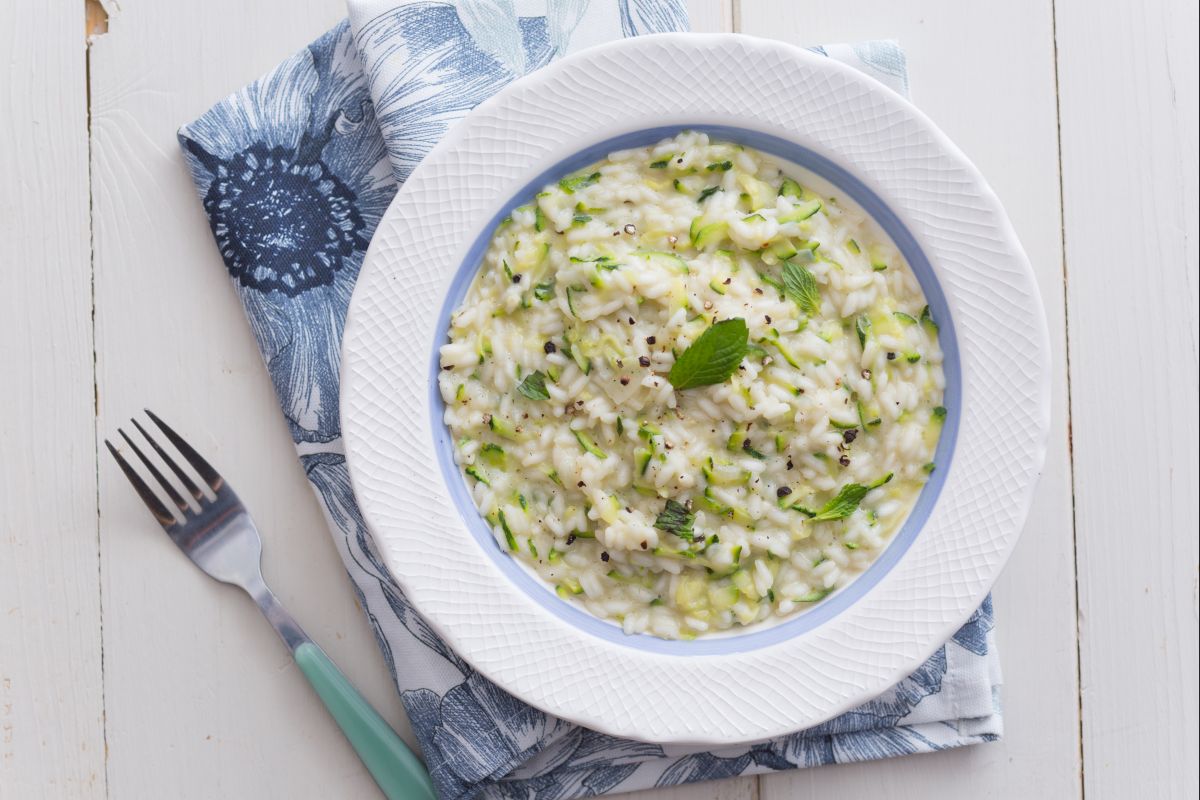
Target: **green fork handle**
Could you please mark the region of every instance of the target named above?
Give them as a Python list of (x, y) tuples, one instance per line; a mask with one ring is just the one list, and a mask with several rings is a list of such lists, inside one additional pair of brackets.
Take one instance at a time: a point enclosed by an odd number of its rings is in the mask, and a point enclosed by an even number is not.
[(294, 649), (294, 659), (369, 771), (383, 793), (390, 800), (437, 800), (432, 783), (422, 763), (388, 724), (359, 693), (327, 655), (313, 642), (305, 641)]

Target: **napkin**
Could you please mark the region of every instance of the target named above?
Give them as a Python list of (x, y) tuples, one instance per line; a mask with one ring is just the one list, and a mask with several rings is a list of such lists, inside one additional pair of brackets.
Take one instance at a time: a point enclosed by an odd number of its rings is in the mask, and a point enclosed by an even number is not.
[[(825, 723), (766, 743), (711, 750), (618, 739), (569, 723), (520, 702), (489, 682), (437, 637), (389, 576), (354, 500), (340, 438), (338, 409), (339, 349), (347, 308), (368, 242), (396, 190), (452, 123), (512, 80), (564, 55), (612, 38), (688, 29), (682, 0), (456, 0), (349, 0), (349, 18), (179, 131), (179, 139), (216, 241), (257, 341), (301, 460), (410, 719), (438, 793), (443, 798), (573, 798), (773, 771), (926, 752), (991, 740), (1002, 733), (991, 599), (916, 672), (867, 704)], [(908, 91), (903, 52), (893, 41), (812, 48), (850, 64), (901, 93)]]

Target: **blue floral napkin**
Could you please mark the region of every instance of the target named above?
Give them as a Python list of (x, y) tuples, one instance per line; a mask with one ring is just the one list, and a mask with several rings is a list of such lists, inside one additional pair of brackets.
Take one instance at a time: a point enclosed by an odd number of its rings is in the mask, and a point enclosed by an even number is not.
[[(407, 711), (438, 791), (442, 798), (571, 798), (734, 776), (930, 751), (996, 739), (1001, 731), (998, 660), (995, 655), (990, 601), (916, 672), (867, 705), (826, 723), (770, 742), (711, 751), (616, 739), (550, 716), (505, 694), (447, 647), (413, 609), (383, 566), (352, 495), (340, 437), (338, 411), (339, 346), (349, 299), (368, 243), (395, 190), (451, 124), (516, 77), (591, 44), (624, 36), (688, 29), (682, 0), (457, 0), (350, 0), (350, 18), (181, 130), (178, 136), (220, 250), (257, 340), (299, 453)], [(892, 42), (815, 49), (859, 68), (900, 92), (908, 91), (903, 53)]]

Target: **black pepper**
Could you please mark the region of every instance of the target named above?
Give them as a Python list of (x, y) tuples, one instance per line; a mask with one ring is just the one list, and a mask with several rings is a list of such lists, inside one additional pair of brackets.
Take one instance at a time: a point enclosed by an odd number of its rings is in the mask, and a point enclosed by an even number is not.
[(575, 541), (577, 537), (575, 533), (568, 534), (566, 541), (566, 545), (572, 545)]
[(764, 315), (766, 323), (771, 324), (772, 323), (772, 319), (770, 315)]
[(792, 493), (792, 489), (787, 486), (781, 486), (776, 490), (777, 497), (782, 498), (787, 496)]
[(647, 344), (652, 345), (656, 344), (656, 336), (652, 335), (647, 336), (645, 340)]
[(518, 284), (522, 281), (522, 276), (519, 272), (512, 275), (512, 281), (514, 284)]
[(606, 563), (610, 560), (610, 556), (607, 551), (603, 551), (600, 555), (601, 560)]
[(850, 465), (850, 459), (848, 455), (844, 454), (838, 459), (840, 465), (841, 464), (844, 468)]
[(557, 348), (553, 341), (546, 341), (543, 346), (543, 349), (546, 354), (552, 354), (556, 352)]
[(646, 356), (640, 356), (638, 360), (639, 364), (643, 367), (649, 367), (651, 363), (649, 358)]
[(577, 483), (577, 487), (582, 488), (586, 486), (585, 482), (581, 480)]
[(626, 386), (630, 384), (630, 378), (626, 376), (622, 376), (619, 380), (621, 385)]
[(843, 441), (847, 444), (854, 442), (857, 437), (858, 433), (857, 429), (852, 428), (844, 431), (843, 434)]
[(786, 464), (786, 469), (791, 471), (794, 467), (793, 461), (789, 459)]
[(866, 380), (870, 380), (872, 374), (869, 369), (863, 369), (861, 373), (862, 378)]
[(896, 359), (896, 352), (892, 352), (888, 351), (886, 355), (887, 360), (891, 361)]

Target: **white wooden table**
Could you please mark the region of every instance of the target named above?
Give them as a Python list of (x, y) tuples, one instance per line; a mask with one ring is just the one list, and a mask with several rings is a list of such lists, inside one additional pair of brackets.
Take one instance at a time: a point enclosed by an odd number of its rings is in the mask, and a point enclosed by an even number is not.
[[(372, 784), (264, 623), (244, 598), (211, 582), (180, 559), (97, 445), (144, 404), (164, 412), (222, 467), (260, 521), (267, 542), (266, 573), (283, 599), (397, 728), (409, 735), (403, 712), (299, 467), (242, 312), (218, 256), (173, 137), (176, 127), (315, 37), (343, 15), (342, 0), (86, 0), (0, 3), (0, 575), (0, 798), (374, 798)], [(914, 100), (977, 162), (1004, 201), (1038, 274), (1055, 351), (1053, 424), (1045, 473), (1022, 541), (995, 591), (1005, 681), (1006, 737), (999, 743), (927, 756), (647, 792), (642, 800), (889, 796), (896, 798), (1063, 798), (1196, 797), (1197, 788), (1197, 4), (1192, 0), (831, 1), (691, 0), (696, 30), (734, 30), (806, 44), (897, 37), (909, 55)], [(84, 13), (98, 32), (87, 46)]]

